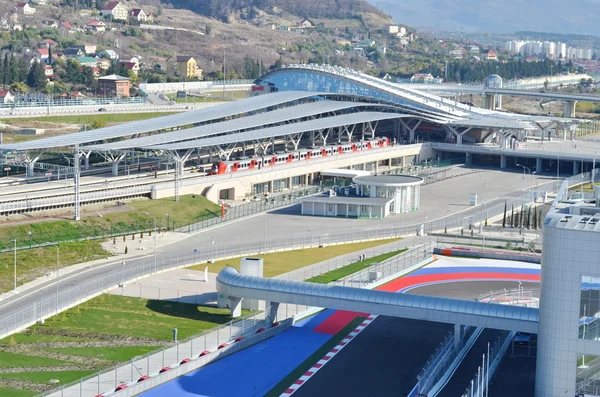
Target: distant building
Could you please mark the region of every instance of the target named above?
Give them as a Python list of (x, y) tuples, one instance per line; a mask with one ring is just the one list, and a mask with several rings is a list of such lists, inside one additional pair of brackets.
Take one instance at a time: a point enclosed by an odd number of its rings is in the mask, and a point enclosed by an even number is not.
[(89, 57), (79, 57), (77, 58), (76, 58), (82, 66), (92, 67), (96, 67), (97, 63), (97, 61), (95, 58)]
[(111, 1), (102, 6), (101, 12), (103, 16), (111, 18), (115, 20), (126, 20), (128, 15), (128, 10), (126, 6), (122, 2), (118, 1)]
[(169, 57), (167, 60), (167, 74), (177, 74), (180, 76), (188, 78), (195, 78), (202, 79), (203, 73), (202, 69), (199, 68), (195, 59), (191, 56), (178, 56), (174, 57)]
[(307, 29), (314, 28), (316, 25), (311, 22), (311, 21), (307, 19), (303, 19), (298, 25), (299, 28)]
[(58, 43), (55, 41), (51, 39), (43, 39), (43, 40), (39, 42), (39, 46), (42, 47), (47, 48), (52, 47), (56, 47)]
[(75, 45), (74, 45), (70, 48), (78, 49), (82, 50), (86, 55), (91, 54), (95, 54), (96, 52), (97, 46), (93, 44), (77, 44)]
[(490, 61), (497, 61), (497, 53), (495, 50), (491, 49), (488, 50), (484, 51), (483, 50), (482, 54), (485, 60)]
[(27, 3), (17, 3), (15, 6), (15, 10), (19, 13), (25, 15), (30, 15), (35, 14), (36, 10), (36, 9), (32, 7)]
[(6, 104), (14, 102), (15, 98), (10, 92), (11, 91), (4, 90), (0, 90), (0, 103)]
[(138, 8), (134, 9), (133, 9), (129, 12), (129, 16), (134, 20), (140, 22), (146, 22), (150, 19), (151, 21), (151, 17), (148, 16), (142, 9)]
[(62, 51), (63, 55), (67, 57), (68, 58), (74, 58), (83, 57), (85, 54), (86, 53), (82, 50), (78, 48), (67, 48)]
[(391, 34), (397, 34), (399, 31), (399, 26), (397, 25), (389, 25), (388, 28), (388, 33)]
[(48, 65), (45, 65), (47, 66), (44, 66), (44, 71), (45, 77), (49, 79), (54, 77), (54, 70), (52, 66)]
[(107, 58), (111, 60), (117, 60), (119, 59), (119, 55), (113, 50), (112, 50), (108, 49), (110, 50), (105, 50), (99, 53), (98, 55), (102, 57)]
[(132, 58), (129, 62), (124, 60), (118, 61), (119, 65), (124, 65), (127, 69), (127, 70), (132, 72), (137, 76), (139, 72), (140, 66), (139, 68), (139, 63), (136, 58)]
[(56, 21), (52, 20), (45, 20), (41, 22), (41, 26), (44, 28), (56, 28), (58, 27), (58, 23)]
[(86, 29), (89, 31), (100, 32), (104, 32), (106, 29), (106, 25), (103, 21), (94, 19), (87, 22)]
[(111, 63), (111, 60), (106, 58), (96, 58), (96, 64), (98, 68), (102, 70), (106, 70), (110, 67)]
[(434, 77), (429, 73), (426, 74), (422, 73), (416, 73), (418, 74), (414, 74), (410, 79), (410, 83), (432, 83), (434, 79)]
[(61, 22), (58, 26), (59, 31), (63, 34), (76, 32), (76, 29), (68, 22)]
[(114, 75), (115, 74), (107, 76), (98, 78), (98, 93), (103, 96), (108, 97), (112, 96), (121, 97), (130, 97), (130, 92), (131, 84), (130, 79), (122, 76)]

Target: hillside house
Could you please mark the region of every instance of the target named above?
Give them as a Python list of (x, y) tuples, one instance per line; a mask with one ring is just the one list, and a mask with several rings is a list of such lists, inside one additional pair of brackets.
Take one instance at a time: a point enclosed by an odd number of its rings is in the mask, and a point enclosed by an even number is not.
[(27, 3), (18, 3), (15, 5), (15, 9), (19, 14), (26, 15), (31, 15), (35, 14), (36, 10), (36, 9), (32, 7)]
[(130, 18), (133, 20), (141, 23), (142, 22), (152, 21), (152, 16), (145, 13), (142, 9), (138, 8), (134, 9), (132, 9), (129, 13)]
[(106, 76), (98, 78), (98, 86), (97, 90), (98, 94), (107, 97), (129, 97), (130, 93), (131, 83), (129, 78), (113, 74), (113, 75)]
[(68, 22), (61, 22), (58, 26), (59, 31), (64, 35), (64, 34), (75, 33), (76, 31), (76, 29)]
[(87, 22), (86, 28), (88, 31), (97, 32), (105, 32), (106, 28), (106, 24), (103, 21), (94, 19)]
[(110, 67), (111, 63), (111, 60), (106, 58), (96, 58), (96, 64), (98, 68), (102, 70), (106, 70)]
[(47, 79), (51, 79), (54, 78), (54, 70), (52, 66), (48, 65), (47, 65), (45, 66), (44, 67), (44, 74)]
[(15, 31), (23, 31), (23, 25), (19, 23), (15, 23), (12, 28), (14, 32)]
[(108, 49), (110, 50), (105, 50), (99, 53), (98, 55), (101, 57), (106, 58), (110, 60), (117, 60), (119, 59), (119, 55), (113, 50), (112, 50)]
[(482, 52), (483, 58), (488, 61), (496, 61), (498, 60), (496, 51), (492, 49), (488, 49), (490, 50), (484, 51)]
[(91, 68), (96, 67), (97, 62), (95, 58), (89, 57), (80, 57), (76, 58), (82, 66), (93, 67)]
[(199, 68), (196, 61), (193, 57), (189, 56), (178, 56), (174, 57), (169, 57), (167, 60), (167, 73), (171, 75), (178, 75), (182, 77), (191, 78), (195, 78), (202, 79), (203, 74), (203, 70)]
[(126, 6), (122, 2), (118, 1), (110, 1), (103, 6), (101, 10), (102, 15), (107, 18), (115, 20), (126, 20), (128, 15), (128, 10)]
[(44, 48), (56, 47), (58, 43), (55, 41), (51, 39), (44, 39), (39, 42), (39, 47)]
[(132, 72), (137, 76), (139, 72), (140, 67), (138, 62), (130, 60), (131, 61), (125, 61), (123, 60), (118, 62), (119, 65), (124, 65), (127, 69), (127, 70)]
[(67, 48), (62, 51), (63, 55), (68, 58), (74, 58), (83, 57), (85, 54), (85, 52), (80, 49), (76, 48)]
[(13, 96), (10, 92), (11, 91), (4, 90), (0, 90), (0, 103), (3, 104), (13, 103), (15, 100), (14, 94)]
[(418, 74), (414, 74), (410, 79), (410, 83), (432, 83), (434, 79), (434, 78), (430, 73), (424, 74), (426, 73), (416, 73)]
[(97, 46), (92, 44), (75, 44), (77, 45), (73, 45), (71, 48), (75, 49), (79, 49), (83, 51), (83, 53), (87, 55), (91, 54), (95, 54), (97, 49)]
[(58, 58), (58, 54), (54, 53), (52, 55), (52, 61), (49, 60), (49, 49), (47, 48), (37, 48), (33, 53), (33, 59), (35, 59), (44, 63), (52, 63)]
[(299, 23), (297, 27), (303, 29), (311, 29), (316, 27), (316, 25), (309, 20), (308, 19), (304, 19)]

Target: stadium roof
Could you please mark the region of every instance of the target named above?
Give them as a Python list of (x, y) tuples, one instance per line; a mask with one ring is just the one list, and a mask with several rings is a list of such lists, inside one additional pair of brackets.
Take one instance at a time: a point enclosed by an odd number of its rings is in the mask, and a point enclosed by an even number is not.
[(176, 150), (197, 148), (215, 146), (232, 143), (265, 139), (324, 129), (369, 122), (373, 122), (415, 116), (403, 114), (379, 112), (360, 112), (355, 113), (312, 120), (273, 127), (248, 131), (230, 135), (213, 137), (189, 141), (160, 145), (146, 147), (146, 149), (159, 150)]
[(151, 145), (163, 144), (205, 137), (255, 128), (321, 114), (359, 107), (377, 106), (367, 103), (346, 102), (323, 100), (280, 109), (254, 115), (234, 119), (166, 133), (104, 144), (87, 146), (83, 148), (99, 151), (119, 150), (145, 147)]
[(135, 134), (144, 133), (198, 123), (256, 111), (294, 101), (319, 95), (319, 93), (310, 92), (286, 91), (263, 96), (252, 97), (219, 105), (151, 119), (141, 120), (109, 127), (46, 138), (25, 142), (10, 144), (0, 145), (0, 150), (11, 150), (15, 151), (34, 150), (58, 147), (64, 147), (110, 139), (119, 138)]

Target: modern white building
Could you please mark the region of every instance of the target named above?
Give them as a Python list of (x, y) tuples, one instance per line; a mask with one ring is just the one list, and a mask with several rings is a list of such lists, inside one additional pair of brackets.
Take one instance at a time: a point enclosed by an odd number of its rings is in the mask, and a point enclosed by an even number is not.
[(548, 215), (544, 223), (544, 227), (538, 343), (535, 397), (581, 396), (596, 395), (600, 387), (600, 309), (600, 207), (581, 205), (569, 207)]
[(339, 189), (337, 194), (332, 191), (323, 195), (310, 196), (302, 200), (302, 214), (317, 216), (368, 218), (384, 218), (390, 214), (397, 214), (419, 210), (420, 198), (420, 185), (425, 181), (420, 177), (400, 175), (361, 175), (352, 178), (353, 186)]

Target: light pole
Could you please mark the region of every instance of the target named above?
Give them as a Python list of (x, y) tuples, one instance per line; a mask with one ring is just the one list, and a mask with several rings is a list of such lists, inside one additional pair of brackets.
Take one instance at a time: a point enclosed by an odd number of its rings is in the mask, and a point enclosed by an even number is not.
[(125, 272), (125, 263), (127, 262), (123, 261), (122, 262), (122, 287), (124, 288)]
[(46, 241), (46, 245), (51, 246), (55, 246), (57, 249), (56, 271), (56, 314), (58, 314), (59, 296), (59, 280), (58, 275), (59, 269), (60, 253), (59, 244), (57, 243), (53, 245), (52, 243)]
[(156, 217), (155, 217), (151, 214), (148, 212), (145, 213), (153, 218), (153, 226), (152, 231), (156, 231), (156, 226), (157, 222)]
[(14, 242), (14, 291), (13, 291), (16, 295), (17, 291), (17, 278), (16, 274), (17, 262), (17, 240), (15, 239), (10, 241)]
[(487, 181), (487, 179), (484, 179), (482, 183), (481, 192), (481, 213), (480, 228), (480, 232), (483, 233), (484, 215), (484, 188), (485, 184)]

